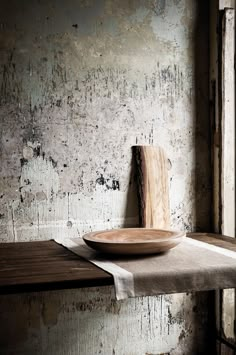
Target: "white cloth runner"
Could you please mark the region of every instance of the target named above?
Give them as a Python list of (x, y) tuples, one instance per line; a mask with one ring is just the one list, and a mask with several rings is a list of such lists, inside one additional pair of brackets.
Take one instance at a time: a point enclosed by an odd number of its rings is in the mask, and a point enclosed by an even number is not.
[(168, 293), (186, 292), (207, 290), (236, 287), (236, 253), (232, 251), (196, 240), (187, 238), (178, 246), (164, 254), (139, 257), (123, 257), (119, 256), (111, 257), (112, 261), (107, 259), (87, 246), (80, 237), (75, 239), (55, 239), (56, 242), (62, 245), (74, 253), (82, 257), (113, 275), (117, 300), (125, 299), (129, 297), (139, 296), (154, 295)]
[(112, 275), (114, 279), (116, 298), (118, 300), (125, 299), (129, 297), (135, 297), (134, 287), (134, 283), (133, 274), (110, 261), (99, 257), (99, 255), (94, 252), (91, 248), (87, 247), (81, 238), (73, 239), (66, 238), (68, 239), (53, 239), (59, 244), (60, 244), (79, 256), (84, 258)]

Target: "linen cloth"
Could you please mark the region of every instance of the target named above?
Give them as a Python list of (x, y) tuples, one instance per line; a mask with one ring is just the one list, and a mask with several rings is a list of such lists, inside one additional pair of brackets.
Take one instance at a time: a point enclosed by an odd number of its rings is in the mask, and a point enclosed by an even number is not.
[(125, 299), (129, 297), (147, 296), (165, 294), (208, 290), (230, 288), (236, 287), (236, 252), (212, 245), (186, 237), (178, 246), (162, 254), (142, 256), (108, 256), (97, 252), (87, 246), (81, 238), (71, 239), (55, 239), (56, 242), (62, 245), (74, 253), (82, 257), (113, 275), (115, 288), (115, 292), (117, 300)]

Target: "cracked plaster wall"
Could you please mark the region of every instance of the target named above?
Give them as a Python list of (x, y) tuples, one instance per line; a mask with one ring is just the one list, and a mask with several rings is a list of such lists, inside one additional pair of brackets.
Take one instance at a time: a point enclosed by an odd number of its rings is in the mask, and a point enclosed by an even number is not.
[[(164, 148), (169, 159), (170, 197), (172, 227), (187, 230), (210, 229), (211, 200), (208, 101), (208, 15), (203, 1), (185, 0), (134, 1), (88, 0), (53, 1), (39, 0), (28, 1), (2, 0), (0, 7), (0, 126), (0, 238), (2, 242), (50, 239), (57, 235), (77, 236), (91, 230), (138, 225), (135, 172), (132, 163), (131, 147), (136, 144), (160, 145)], [(0, 336), (5, 354), (41, 354), (101, 354), (136, 355), (169, 352), (173, 354), (197, 354), (205, 349), (208, 295), (179, 295), (131, 300), (121, 304), (118, 318), (112, 298), (112, 289), (69, 291), (41, 295), (1, 297), (1, 315), (8, 319), (7, 335), (13, 334), (17, 341), (15, 346), (6, 342), (7, 336)], [(59, 306), (52, 310), (54, 322), (42, 322), (44, 309), (50, 308), (53, 299)], [(153, 327), (141, 331), (132, 312), (137, 312), (136, 317), (145, 318)], [(74, 298), (85, 297), (84, 307), (73, 310)], [(13, 303), (19, 321), (12, 329), (11, 307)], [(116, 341), (111, 345), (104, 334), (117, 331)], [(85, 334), (79, 319), (90, 324), (91, 336)], [(61, 332), (71, 339), (60, 346)], [(27, 323), (24, 335), (18, 332), (22, 322)], [(133, 327), (132, 344), (128, 343), (127, 338), (131, 331)], [(20, 320), (22, 304), (25, 310), (25, 319)], [(89, 337), (91, 344), (90, 348), (85, 348)], [(102, 329), (97, 333), (97, 321)], [(177, 322), (175, 314), (181, 314)]]

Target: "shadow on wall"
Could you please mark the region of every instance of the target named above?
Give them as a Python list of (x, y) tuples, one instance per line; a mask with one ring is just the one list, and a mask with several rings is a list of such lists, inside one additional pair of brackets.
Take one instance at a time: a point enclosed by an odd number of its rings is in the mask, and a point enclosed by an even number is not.
[(125, 219), (129, 220), (129, 217), (136, 216), (137, 216), (137, 223), (131, 227), (141, 226), (140, 225), (139, 215), (140, 211), (139, 212), (138, 196), (137, 175), (137, 169), (135, 153), (135, 152), (132, 146), (131, 153), (131, 165), (130, 178), (127, 193), (127, 200), (125, 210)]
[[(195, 143), (195, 199), (196, 225), (197, 231), (212, 231), (212, 186), (211, 155), (210, 119), (209, 108), (209, 28), (208, 24), (209, 20), (209, 1), (198, 1), (196, 21), (194, 32), (194, 40), (195, 74)], [(208, 163), (203, 166), (203, 162)]]
[[(209, 1), (200, 0), (198, 3), (196, 20), (194, 32), (194, 55), (195, 59), (194, 63), (195, 67), (195, 140), (195, 200), (196, 222), (196, 227), (197, 231), (212, 231), (212, 182), (211, 155), (211, 129), (209, 99), (209, 15), (210, 6)], [(208, 292), (208, 311), (209, 309), (208, 320), (209, 324), (207, 328), (207, 332), (206, 336), (208, 340), (206, 351), (210, 353), (215, 349), (215, 320), (214, 316), (215, 292)], [(204, 166), (203, 162), (208, 162)]]

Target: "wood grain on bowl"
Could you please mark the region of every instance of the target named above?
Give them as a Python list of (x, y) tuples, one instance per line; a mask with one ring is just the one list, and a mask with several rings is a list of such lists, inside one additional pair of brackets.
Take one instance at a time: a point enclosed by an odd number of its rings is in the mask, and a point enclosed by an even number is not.
[(164, 252), (178, 245), (182, 241), (185, 236), (185, 232), (180, 232), (168, 230), (164, 230), (148, 228), (125, 228), (123, 229), (117, 229), (104, 231), (92, 232), (83, 236), (85, 243), (92, 248), (103, 253), (118, 254), (128, 255), (135, 254), (151, 254)]

